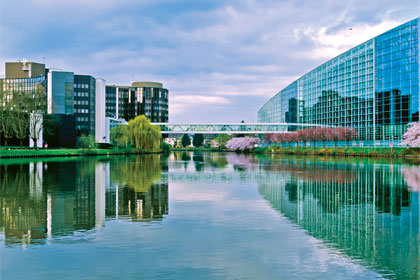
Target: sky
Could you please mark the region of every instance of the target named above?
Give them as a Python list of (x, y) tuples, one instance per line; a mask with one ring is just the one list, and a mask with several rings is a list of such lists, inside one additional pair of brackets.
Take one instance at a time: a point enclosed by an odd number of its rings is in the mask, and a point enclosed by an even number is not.
[(4, 62), (26, 59), (33, 62), (45, 62), (46, 66), (105, 79), (109, 85), (129, 85), (131, 81), (149, 81), (162, 82), (169, 91), (169, 122), (256, 122), (258, 109), (272, 96), (302, 75), (343, 52), (367, 40), (420, 15), (420, 0), (350, 0), (346, 1), (328, 0), (231, 0), (117, 0), (1, 0), (0, 5), (0, 76), (4, 78)]

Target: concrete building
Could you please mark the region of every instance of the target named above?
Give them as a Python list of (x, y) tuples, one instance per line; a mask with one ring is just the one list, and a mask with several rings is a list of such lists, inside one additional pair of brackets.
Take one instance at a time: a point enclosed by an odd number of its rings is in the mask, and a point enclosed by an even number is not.
[(45, 65), (43, 64), (32, 62), (28, 62), (25, 60), (21, 62), (6, 62), (5, 65), (5, 78), (8, 79), (13, 79), (32, 78), (41, 76), (45, 76)]

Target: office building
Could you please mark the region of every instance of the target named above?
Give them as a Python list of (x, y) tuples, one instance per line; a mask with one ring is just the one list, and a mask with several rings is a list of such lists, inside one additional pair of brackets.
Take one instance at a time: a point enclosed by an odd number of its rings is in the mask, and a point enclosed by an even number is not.
[[(0, 110), (8, 111), (19, 105), (11, 102), (16, 94), (25, 93), (32, 94), (45, 92), (47, 84), (46, 77), (45, 66), (46, 65), (32, 62), (22, 61), (24, 62), (6, 62), (5, 67), (5, 78), (0, 79)], [(7, 143), (9, 145), (18, 145), (22, 143), (26, 145), (30, 142), (29, 135), (24, 139), (17, 139), (8, 134), (6, 138), (1, 128), (1, 122), (0, 125), (0, 145)], [(41, 137), (39, 147), (42, 143), (42, 135)], [(28, 123), (30, 122), (30, 117), (28, 114)]]
[(95, 135), (95, 121), (96, 87), (96, 81), (94, 77), (87, 75), (74, 75), (74, 82), (73, 86), (74, 90), (74, 113), (76, 121), (76, 129), (79, 135)]
[(124, 119), (128, 121), (139, 115), (144, 115), (152, 122), (168, 122), (168, 90), (164, 88), (161, 83), (149, 82), (132, 82), (130, 86), (106, 86), (106, 116), (117, 119)]
[(363, 43), (332, 59), (304, 75), (283, 89), (262, 106), (258, 113), (258, 122), (278, 122), (320, 124), (335, 126), (354, 127), (358, 133), (358, 140), (369, 143), (388, 142), (399, 142), (407, 128), (407, 124), (419, 120), (419, 18), (416, 18)]

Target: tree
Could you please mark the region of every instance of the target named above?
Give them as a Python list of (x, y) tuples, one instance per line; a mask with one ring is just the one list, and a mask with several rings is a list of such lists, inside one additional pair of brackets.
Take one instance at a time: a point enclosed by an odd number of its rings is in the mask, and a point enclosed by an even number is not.
[(188, 135), (186, 134), (184, 134), (182, 138), (182, 146), (185, 147), (189, 146), (191, 143), (191, 141)]
[(306, 142), (310, 141), (311, 139), (309, 134), (307, 130), (303, 130), (301, 129), (297, 131), (297, 135), (299, 140), (303, 142), (304, 147), (306, 147)]
[(339, 128), (328, 128), (325, 132), (326, 137), (329, 141), (333, 141), (335, 145), (335, 149), (337, 147), (337, 143), (340, 139), (340, 135), (338, 129)]
[(138, 149), (151, 149), (156, 152), (160, 150), (160, 145), (161, 137), (160, 128), (157, 126), (151, 125), (150, 121), (143, 115), (141, 115), (129, 121), (128, 125), (128, 137), (130, 142)]
[(7, 139), (9, 139), (13, 137), (14, 136), (14, 132), (12, 124), (13, 122), (12, 111), (1, 110), (0, 121), (0, 134), (2, 134), (4, 138), (4, 142), (6, 147), (7, 145)]
[(344, 141), (345, 140), (346, 128), (342, 127), (337, 127), (336, 130), (338, 136), (338, 140), (340, 141)]
[(95, 137), (92, 135), (81, 135), (79, 139), (78, 146), (80, 148), (84, 148), (91, 149), (96, 148), (96, 146)]
[(219, 134), (215, 139), (215, 140), (219, 145), (219, 147), (224, 148), (225, 148), (227, 142), (231, 139), (232, 139), (232, 136), (225, 134)]
[(322, 128), (318, 128), (317, 131), (317, 140), (322, 141), (323, 145), (323, 148), (325, 148), (325, 143), (328, 139), (329, 131), (332, 129), (329, 127), (324, 127)]
[(204, 142), (204, 138), (203, 134), (194, 134), (193, 141), (193, 143), (194, 147), (198, 147), (202, 146), (203, 142)]
[(29, 127), (30, 132), (30, 136), (34, 143), (34, 146), (37, 147), (37, 140), (39, 139), (44, 128), (43, 126), (44, 122), (43, 123), (44, 116), (47, 112), (47, 103), (45, 89), (40, 83), (37, 87), (36, 91), (32, 93), (32, 96), (29, 96), (29, 101), (25, 106), (27, 111), (30, 115), (30, 129)]
[(420, 147), (420, 122), (415, 122), (417, 123), (411, 123), (409, 124), (410, 126), (407, 130), (405, 134), (403, 135), (404, 141), (399, 145), (405, 145), (413, 147)]
[(111, 142), (116, 144), (118, 146), (123, 146), (127, 147), (129, 141), (129, 137), (128, 126), (126, 125), (121, 124), (111, 129), (110, 134), (110, 138)]
[(271, 138), (273, 138), (273, 134), (264, 134), (263, 139), (264, 142), (267, 143), (273, 143), (273, 139)]
[(259, 138), (251, 137), (247, 136), (245, 137), (239, 137), (233, 138), (227, 142), (226, 147), (227, 148), (233, 151), (243, 151), (252, 150), (256, 144), (260, 142)]
[(28, 108), (28, 103), (30, 103), (29, 97), (29, 93), (22, 90), (23, 91), (13, 91), (13, 98), (11, 104), (12, 104), (11, 111), (10, 115), (13, 121), (11, 123), (13, 131), (15, 137), (20, 140), (20, 146), (23, 146), (23, 140), (28, 136), (29, 132), (29, 127)]
[(316, 146), (316, 142), (318, 139), (319, 135), (318, 128), (314, 127), (312, 127), (305, 129), (304, 132), (308, 141), (312, 141), (314, 147)]
[[(13, 137), (14, 135), (14, 131), (12, 126), (13, 120), (13, 118), (11, 110), (13, 105), (12, 92), (6, 88), (7, 89), (4, 89), (3, 86), (2, 80), (0, 80), (0, 135), (3, 135), (5, 144), (7, 147), (7, 140)], [(8, 83), (5, 84), (7, 88)]]
[(345, 128), (344, 133), (344, 141), (345, 139), (347, 143), (347, 147), (349, 147), (349, 143), (350, 141), (355, 139), (357, 137), (357, 133), (355, 129), (353, 128), (347, 127), (349, 128)]
[(0, 96), (2, 101), (1, 108), (1, 129), (6, 139), (13, 136), (20, 140), (20, 145), (23, 146), (23, 140), (29, 136), (36, 143), (39, 138), (43, 130), (43, 121), (47, 108), (47, 104), (45, 88), (42, 84), (37, 84), (35, 90), (14, 90), (10, 88), (2, 91)]

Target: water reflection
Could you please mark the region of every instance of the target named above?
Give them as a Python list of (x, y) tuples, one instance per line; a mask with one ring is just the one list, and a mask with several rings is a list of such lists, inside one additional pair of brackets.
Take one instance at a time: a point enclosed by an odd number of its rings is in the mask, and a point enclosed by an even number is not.
[(404, 166), (402, 169), (402, 171), (404, 175), (405, 182), (406, 182), (408, 187), (413, 191), (418, 192), (420, 192), (420, 166)]
[(333, 246), (349, 256), (367, 265), (375, 268), (389, 277), (405, 279), (419, 279), (420, 275), (419, 198), (419, 192), (411, 192), (408, 188), (411, 182), (417, 186), (418, 167), (402, 167), (398, 165), (390, 165), (376, 164), (364, 165), (356, 162), (352, 163), (331, 163), (314, 160), (290, 160), (281, 160), (274, 164), (264, 165), (264, 169), (271, 173), (281, 174), (276, 183), (259, 183), (259, 191), (263, 197), (271, 203), (272, 207), (280, 212), (301, 227), (307, 230), (309, 234)]
[(166, 159), (162, 164), (159, 156), (140, 156), (136, 157), (118, 157), (106, 158), (100, 161), (96, 158), (79, 160), (65, 161), (34, 162), (27, 164), (0, 165), (0, 228), (4, 233), (6, 244), (20, 243), (25, 244), (47, 242), (55, 237), (71, 235), (76, 231), (87, 230), (105, 226), (106, 219), (118, 219), (125, 218), (134, 221), (142, 221), (161, 220), (168, 211), (168, 185), (166, 177), (162, 173), (162, 169), (167, 170)]

